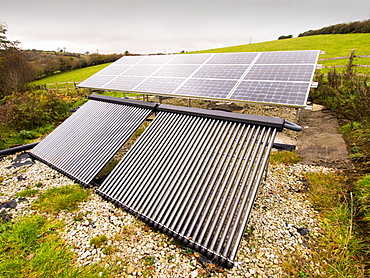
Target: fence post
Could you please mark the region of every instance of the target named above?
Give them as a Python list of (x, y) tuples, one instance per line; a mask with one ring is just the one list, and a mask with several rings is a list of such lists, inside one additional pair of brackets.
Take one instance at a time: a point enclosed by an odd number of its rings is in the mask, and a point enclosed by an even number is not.
[(346, 72), (349, 74), (353, 74), (352, 73), (353, 60), (355, 56), (355, 50), (357, 49), (353, 49), (352, 51), (351, 49), (351, 55), (350, 53), (349, 61), (348, 63)]
[(54, 79), (54, 82), (56, 87), (56, 91), (58, 94), (58, 82), (57, 84), (56, 79)]
[(69, 89), (67, 81), (65, 79), (65, 82), (67, 94), (69, 94)]

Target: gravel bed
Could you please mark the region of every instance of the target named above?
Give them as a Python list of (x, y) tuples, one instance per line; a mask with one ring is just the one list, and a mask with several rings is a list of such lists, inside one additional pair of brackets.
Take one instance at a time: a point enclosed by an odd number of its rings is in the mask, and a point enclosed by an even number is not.
[[(155, 277), (287, 277), (283, 265), (297, 254), (311, 267), (314, 276), (319, 275), (319, 267), (311, 262), (312, 252), (309, 247), (320, 233), (318, 225), (318, 214), (306, 200), (305, 195), (307, 184), (303, 178), (303, 173), (317, 171), (334, 171), (329, 168), (297, 164), (289, 165), (269, 165), (266, 181), (262, 183), (236, 258), (236, 266), (229, 270), (221, 269), (207, 263), (196, 254), (190, 254), (189, 250), (176, 244), (174, 240), (166, 235), (151, 230), (146, 224), (101, 198), (91, 188), (91, 196), (89, 200), (81, 204), (78, 211), (71, 213), (63, 212), (55, 216), (67, 224), (60, 233), (70, 250), (75, 253), (78, 265), (97, 263), (121, 265), (120, 276), (139, 277), (146, 275)], [(38, 197), (18, 198), (14, 194), (27, 188), (39, 189), (40, 193), (50, 188), (72, 184), (73, 181), (38, 161), (15, 168), (13, 164), (18, 154), (0, 158), (0, 194), (1, 214), (12, 218), (33, 213), (32, 202)], [(103, 234), (109, 239), (103, 248), (96, 248), (90, 245), (90, 239)], [(23, 159), (23, 163), (33, 161), (29, 158)], [(152, 263), (148, 264), (149, 259)]]

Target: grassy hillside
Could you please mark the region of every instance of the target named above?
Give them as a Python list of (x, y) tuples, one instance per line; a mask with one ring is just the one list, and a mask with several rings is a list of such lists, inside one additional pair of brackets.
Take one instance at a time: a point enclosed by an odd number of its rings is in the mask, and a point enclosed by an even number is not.
[[(356, 49), (356, 55), (370, 55), (370, 34), (338, 34), (334, 35), (320, 35), (295, 38), (258, 43), (220, 48), (201, 51), (197, 51), (196, 53), (207, 53), (238, 52), (282, 51), (296, 50), (319, 50), (327, 52), (318, 58), (328, 58), (349, 56), (352, 49)], [(348, 63), (348, 59), (342, 59), (340, 60), (336, 60), (320, 61), (319, 63), (325, 66), (334, 65), (344, 65)], [(354, 64), (370, 65), (370, 58), (356, 58)], [(359, 73), (370, 74), (370, 68), (358, 68), (355, 70)]]
[(61, 73), (32, 82), (33, 84), (37, 85), (48, 84), (58, 82), (56, 83), (63, 82), (71, 82), (76, 81), (74, 82), (78, 83), (86, 79), (104, 68), (110, 64), (111, 63), (104, 63), (106, 64), (101, 64), (94, 66), (79, 69)]

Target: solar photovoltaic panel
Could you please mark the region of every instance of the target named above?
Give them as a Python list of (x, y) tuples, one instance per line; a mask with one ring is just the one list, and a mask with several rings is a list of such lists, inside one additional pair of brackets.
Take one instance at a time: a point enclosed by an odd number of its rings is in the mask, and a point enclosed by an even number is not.
[(170, 94), (178, 87), (184, 82), (184, 79), (178, 78), (155, 77), (154, 77), (152, 77), (147, 79), (142, 83), (135, 87), (135, 91), (152, 91), (150, 92), (161, 94), (161, 93)]
[(216, 100), (225, 100), (297, 107), (305, 107), (307, 98), (316, 66), (320, 50), (308, 50), (304, 51), (252, 52), (228, 53), (214, 53), (140, 56), (125, 56), (91, 77), (79, 84), (79, 87), (102, 90), (108, 90), (170, 96), (175, 96)]
[(259, 80), (280, 81), (305, 82), (310, 82), (312, 75), (312, 67), (309, 65), (254, 65), (249, 71), (244, 79), (245, 80)]

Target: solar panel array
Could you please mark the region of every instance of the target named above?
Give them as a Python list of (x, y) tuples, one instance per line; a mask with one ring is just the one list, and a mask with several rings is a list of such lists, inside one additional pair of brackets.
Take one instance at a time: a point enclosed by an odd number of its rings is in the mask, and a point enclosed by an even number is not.
[(81, 87), (103, 90), (144, 93), (148, 94), (235, 101), (297, 107), (305, 107), (319, 53), (318, 49), (305, 51), (255, 52), (167, 55), (137, 56), (125, 56), (115, 62), (78, 85)]

